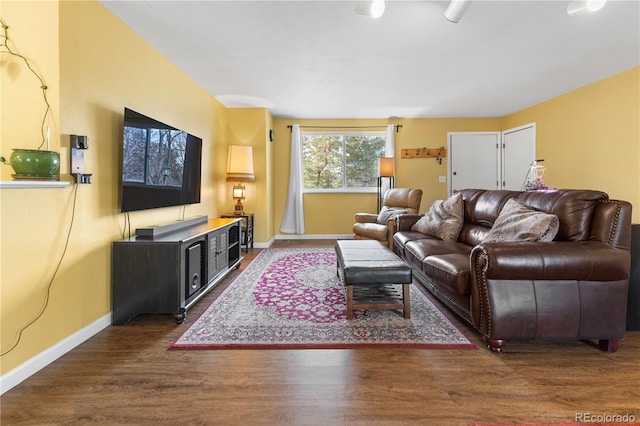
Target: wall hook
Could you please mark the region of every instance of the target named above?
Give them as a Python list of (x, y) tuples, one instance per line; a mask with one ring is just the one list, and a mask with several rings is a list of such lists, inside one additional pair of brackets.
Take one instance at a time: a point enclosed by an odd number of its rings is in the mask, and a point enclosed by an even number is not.
[(414, 158), (435, 158), (438, 164), (442, 164), (442, 158), (446, 157), (447, 153), (447, 149), (443, 146), (439, 148), (429, 148), (405, 149), (401, 149), (401, 158), (409, 159)]

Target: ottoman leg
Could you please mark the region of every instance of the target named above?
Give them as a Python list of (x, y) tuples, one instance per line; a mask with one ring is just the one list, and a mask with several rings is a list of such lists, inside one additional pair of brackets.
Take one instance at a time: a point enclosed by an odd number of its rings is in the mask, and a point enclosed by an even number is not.
[(347, 305), (347, 319), (352, 319), (353, 317), (353, 285), (347, 285), (347, 295), (346, 299)]
[(409, 320), (410, 316), (410, 285), (412, 284), (403, 284), (402, 291), (403, 306), (404, 318)]

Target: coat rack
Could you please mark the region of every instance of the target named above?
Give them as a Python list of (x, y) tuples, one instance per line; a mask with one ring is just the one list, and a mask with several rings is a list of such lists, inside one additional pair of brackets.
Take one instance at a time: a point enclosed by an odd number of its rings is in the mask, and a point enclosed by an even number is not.
[(442, 162), (442, 158), (445, 158), (447, 154), (446, 152), (446, 148), (443, 146), (439, 148), (429, 148), (403, 149), (401, 151), (401, 158), (407, 159), (416, 158), (435, 158), (440, 165)]

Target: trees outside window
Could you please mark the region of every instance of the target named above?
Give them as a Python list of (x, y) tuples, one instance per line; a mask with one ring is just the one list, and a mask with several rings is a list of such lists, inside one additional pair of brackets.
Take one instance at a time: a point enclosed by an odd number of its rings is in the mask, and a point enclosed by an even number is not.
[(322, 190), (333, 191), (347, 190), (351, 191), (364, 190), (377, 187), (378, 167), (378, 159), (385, 156), (386, 133), (378, 132), (362, 132), (358, 133), (301, 133), (302, 142), (303, 182), (305, 190), (322, 191)]
[(183, 178), (187, 136), (185, 132), (174, 129), (162, 129), (125, 126), (124, 131), (124, 146), (123, 153), (125, 166), (122, 179), (126, 182), (136, 182), (151, 185), (175, 187), (181, 187)]

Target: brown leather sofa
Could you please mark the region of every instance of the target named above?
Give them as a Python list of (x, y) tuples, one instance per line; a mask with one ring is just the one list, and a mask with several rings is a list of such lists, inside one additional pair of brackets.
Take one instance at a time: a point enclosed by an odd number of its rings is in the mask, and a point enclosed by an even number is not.
[[(628, 283), (630, 271), (631, 206), (628, 202), (609, 199), (606, 193), (589, 190), (508, 191), (465, 189), (460, 192), (464, 201), (464, 222), (456, 241), (445, 241), (411, 230), (412, 226), (422, 215), (402, 215), (395, 218), (394, 251), (412, 267), (414, 277), (441, 301), (476, 328), (492, 351), (501, 352), (508, 340), (598, 340), (600, 348), (615, 353), (625, 330)], [(557, 215), (559, 220), (558, 232), (552, 242), (511, 241), (482, 243), (506, 202), (512, 197), (529, 207)]]
[[(403, 188), (391, 188), (386, 191), (383, 196), (381, 213), (355, 213), (355, 220), (356, 222), (353, 227), (354, 239), (367, 239), (380, 241), (391, 249), (393, 248), (393, 242), (392, 238), (395, 231), (394, 224), (394, 217), (391, 213), (399, 213), (418, 214), (423, 193), (421, 189)], [(384, 211), (390, 214), (384, 216)]]

